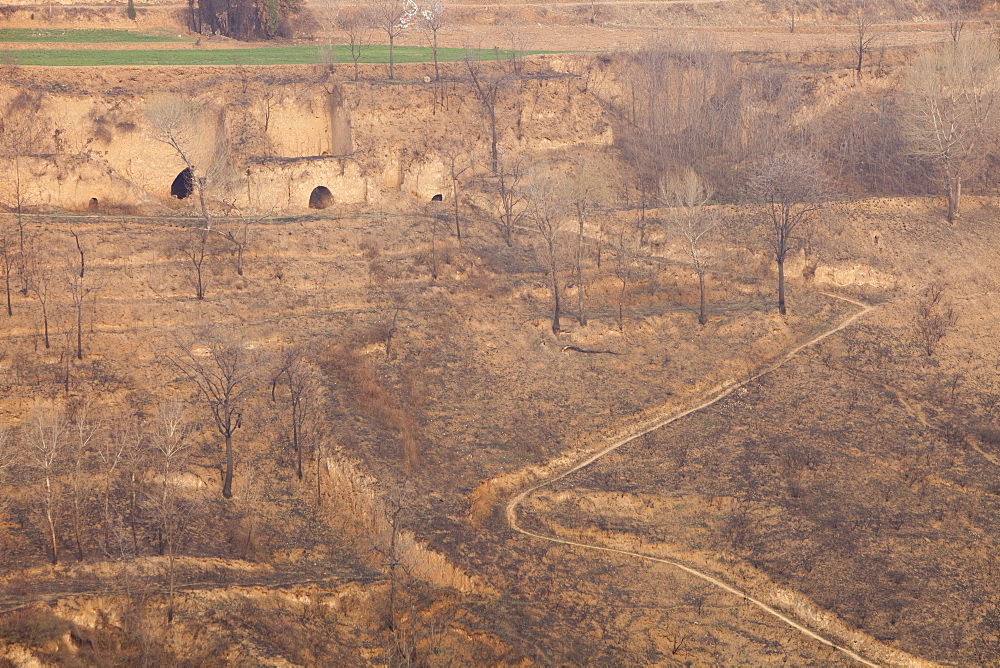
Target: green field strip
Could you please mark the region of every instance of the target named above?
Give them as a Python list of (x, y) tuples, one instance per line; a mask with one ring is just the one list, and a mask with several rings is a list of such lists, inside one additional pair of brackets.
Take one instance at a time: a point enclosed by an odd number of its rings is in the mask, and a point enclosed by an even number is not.
[(55, 43), (152, 43), (175, 42), (191, 42), (192, 40), (170, 35), (152, 35), (123, 30), (101, 29), (31, 29), (5, 28), (0, 30), (0, 42), (32, 42)]
[[(83, 50), (59, 49), (28, 49), (7, 52), (5, 60), (14, 64), (38, 66), (158, 66), (271, 65), (317, 64), (322, 63), (353, 64), (349, 46), (338, 45), (331, 47), (307, 46), (282, 46), (233, 49), (133, 50), (89, 49)], [(454, 62), (470, 56), (479, 60), (507, 60), (511, 58), (511, 50), (469, 50), (456, 48), (438, 49), (439, 62)], [(427, 47), (395, 47), (395, 63), (424, 63), (433, 61), (433, 51)], [(371, 46), (363, 50), (359, 63), (387, 63), (389, 58), (388, 46)], [(518, 51), (518, 56), (556, 53), (548, 51)]]

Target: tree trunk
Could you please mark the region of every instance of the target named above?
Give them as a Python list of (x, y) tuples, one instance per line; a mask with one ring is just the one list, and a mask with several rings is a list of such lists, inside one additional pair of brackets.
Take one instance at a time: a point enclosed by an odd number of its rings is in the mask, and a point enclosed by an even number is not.
[(231, 434), (227, 433), (225, 437), (226, 443), (225, 449), (226, 451), (226, 467), (222, 495), (227, 499), (232, 498), (232, 483), (234, 466), (233, 463), (233, 458)]
[(22, 215), (22, 200), (20, 184), (19, 161), (19, 156), (15, 154), (15, 191), (17, 222), (19, 237), (19, 242), (18, 269), (21, 280), (21, 295), (27, 295), (29, 291), (29, 287), (27, 267), (27, 259), (25, 245), (24, 223)]
[(82, 562), (85, 558), (84, 548), (82, 543), (81, 534), (79, 501), (74, 498), (74, 539), (78, 561)]
[(111, 542), (110, 538), (111, 534), (111, 489), (112, 485), (111, 476), (111, 471), (105, 472), (104, 491), (104, 509), (102, 522), (103, 538), (101, 546), (106, 555), (110, 556), (111, 552)]
[(195, 266), (196, 266), (196, 299), (200, 300), (204, 300), (204, 292), (202, 276), (202, 261), (198, 261)]
[(43, 324), (45, 348), (48, 349), (50, 348), (50, 342), (48, 322), (47, 315), (47, 310), (45, 302), (43, 300), (42, 305)]
[(584, 288), (582, 270), (583, 248), (584, 222), (583, 215), (578, 212), (579, 231), (576, 258), (576, 272), (578, 303), (579, 323), (581, 327), (587, 327), (587, 320), (584, 305)]
[(948, 190), (948, 200), (947, 221), (952, 224), (959, 213), (959, 209), (961, 194), (961, 179), (950, 179)]
[(618, 304), (618, 323), (620, 332), (624, 334), (624, 321), (623, 317), (624, 311), (624, 299), (627, 288), (627, 277), (623, 276), (621, 279), (621, 289), (619, 293)]
[(302, 460), (302, 453), (299, 434), (299, 426), (297, 402), (293, 399), (292, 404), (292, 416), (293, 438), (293, 443), (296, 454), (297, 461), (296, 466), (296, 475), (299, 480), (303, 479)]
[(317, 508), (320, 508), (322, 504), (321, 470), (321, 459), (318, 443), (314, 448), (316, 464), (316, 493), (317, 503), (316, 501)]
[(51, 564), (55, 566), (58, 562), (58, 544), (56, 531), (53, 514), (53, 492), (50, 478), (47, 472), (45, 480), (46, 490), (46, 506), (45, 511), (49, 534), (51, 554)]
[(433, 32), (433, 54), (435, 77), (435, 82), (440, 81), (438, 55), (437, 32), (435, 29)]
[(390, 30), (389, 35), (389, 78), (390, 80), (394, 79), (394, 35)]
[(174, 615), (174, 604), (176, 584), (174, 550), (173, 551), (172, 541), (168, 540), (168, 570), (169, 574), (167, 620), (168, 623), (172, 623)]
[(77, 306), (77, 360), (83, 360), (82, 349), (82, 303), (83, 296)]
[(491, 136), (491, 171), (493, 175), (497, 175), (498, 163), (498, 151), (497, 122), (495, 108), (490, 110)]
[(206, 231), (211, 229), (211, 223), (207, 207), (207, 203), (205, 197), (205, 187), (206, 179), (203, 177), (197, 179), (197, 184), (199, 196), (199, 202), (205, 224)]
[(555, 263), (553, 262), (551, 267), (552, 289), (554, 302), (551, 328), (554, 335), (557, 337), (561, 330), (560, 325), (561, 306), (557, 275)]
[(205, 259), (208, 237), (208, 227), (202, 231), (201, 243), (198, 252), (197, 259), (194, 263), (196, 271), (196, 297), (199, 301), (204, 299), (203, 264)]
[(778, 304), (779, 312), (782, 316), (786, 314), (785, 294), (784, 273), (784, 261), (783, 258), (778, 261)]
[(5, 276), (6, 308), (8, 316), (12, 318), (11, 286), (10, 283), (10, 272), (9, 267), (5, 273)]
[[(454, 214), (456, 234), (459, 243), (462, 241), (459, 213), (459, 203), (457, 182), (457, 178), (453, 178), (453, 188), (454, 210)], [(9, 289), (8, 291), (8, 297), (9, 295)]]
[(431, 273), (432, 279), (436, 280), (438, 277), (438, 267), (436, 251), (436, 228), (437, 218), (436, 213), (431, 219), (432, 234), (431, 235), (432, 257), (432, 269)]
[(133, 546), (133, 557), (137, 557), (139, 553), (137, 537), (137, 482), (137, 473), (133, 470), (130, 475), (130, 527)]
[(699, 281), (700, 299), (699, 324), (703, 326), (707, 323), (706, 310), (706, 295), (705, 276), (703, 271), (698, 274)]

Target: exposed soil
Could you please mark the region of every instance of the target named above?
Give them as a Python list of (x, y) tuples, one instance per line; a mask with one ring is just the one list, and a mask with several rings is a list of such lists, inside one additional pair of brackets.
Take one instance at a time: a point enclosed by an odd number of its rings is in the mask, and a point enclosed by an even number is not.
[[(226, 233), (241, 221), (215, 220), (204, 300), (195, 299), (189, 244), (202, 233), (194, 219), (107, 214), (28, 215), (26, 229), (52, 269), (49, 348), (36, 295), (14, 291), (12, 318), (0, 313), (0, 419), (13, 425), (48, 404), (97, 398), (109, 427), (130, 411), (150, 420), (160, 399), (185, 400), (192, 429), (173, 620), (167, 620), (170, 563), (150, 515), (161, 478), (139, 475), (143, 509), (110, 520), (93, 511), (84, 538), (71, 539), (71, 503), (60, 507), (61, 564), (48, 567), (36, 468), (20, 464), (0, 499), (0, 662), (144, 662), (162, 665), (584, 665), (857, 665), (849, 651), (873, 663), (994, 665), (1000, 655), (1000, 590), (995, 583), (1000, 447), (995, 342), (1000, 275), (988, 260), (1000, 251), (994, 199), (967, 197), (960, 222), (947, 227), (935, 199), (898, 197), (828, 204), (808, 251), (790, 260), (789, 315), (777, 316), (770, 257), (735, 244), (727, 269), (709, 274), (709, 323), (698, 327), (696, 282), (680, 248), (657, 231), (658, 211), (637, 208), (627, 191), (587, 222), (585, 271), (588, 325), (579, 325), (575, 280), (567, 279), (561, 334), (552, 336), (544, 248), (530, 227), (520, 227), (508, 247), (488, 219), (482, 178), (468, 184), (462, 243), (452, 236), (449, 214), (390, 188), (377, 207), (334, 204), (321, 212), (255, 220), (242, 276)], [(892, 77), (859, 81), (845, 69), (850, 26), (807, 15), (791, 35), (783, 12), (733, 2), (707, 3), (601, 3), (570, 3), (462, 6), (442, 45), (567, 50), (622, 49), (657, 35), (714, 40), (749, 61), (788, 66), (806, 77), (817, 114), (858, 87), (882, 90)], [(259, 390), (240, 416), (233, 500), (221, 499), (221, 442), (210, 413), (171, 359), (205, 345), (211, 330), (232, 330), (261, 355)], [(554, 55), (526, 67), (551, 73), (520, 87), (529, 115), (525, 154), (571, 159), (574, 144), (604, 136), (603, 102), (575, 84), (586, 57)], [(453, 87), (448, 108), (427, 110), (430, 90), (400, 84), (390, 98), (376, 81), (353, 84), (355, 151), (373, 155), (475, 128), (441, 120), (480, 112)], [(168, 88), (231, 91), (239, 84), (228, 68), (9, 69), (15, 86), (53, 93), (133, 96)], [(294, 345), (307, 345), (320, 396), (303, 479), (297, 479), (285, 405), (272, 397), (275, 359)], [(879, 43), (889, 70), (916, 46), (945, 39), (947, 25), (887, 15)], [(95, 297), (83, 307), (83, 360), (74, 360), (74, 318), (64, 267), (76, 252), (71, 230), (80, 236)], [(648, 217), (646, 237), (624, 290), (608, 252), (608, 230)], [(921, 306), (930, 285), (939, 285), (958, 316), (929, 352), (921, 334)], [(333, 80), (315, 67), (256, 69), (296, 92)], [(151, 8), (136, 27), (177, 26), (175, 7)], [(429, 65), (399, 66), (404, 82), (421, 81)], [(205, 38), (200, 47), (172, 44), (163, 48), (232, 48), (231, 41)], [(675, 567), (675, 561), (712, 577), (748, 598)], [(169, 202), (147, 212), (182, 211), (187, 203)], [(383, 78), (383, 66), (366, 66), (361, 77)], [(724, 214), (739, 220), (747, 211), (726, 206)], [(386, 528), (397, 510), (401, 532)], [(97, 12), (77, 24), (105, 21)]]

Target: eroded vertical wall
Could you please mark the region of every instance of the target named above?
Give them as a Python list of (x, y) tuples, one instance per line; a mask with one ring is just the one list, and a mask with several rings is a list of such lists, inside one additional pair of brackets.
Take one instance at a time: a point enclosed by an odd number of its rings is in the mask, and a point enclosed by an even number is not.
[[(197, 131), (193, 135), (196, 172), (208, 176), (210, 205), (221, 213), (231, 210), (292, 213), (306, 210), (314, 187), (328, 187), (336, 204), (405, 203), (409, 197), (422, 202), (450, 189), (443, 148), (460, 144), (471, 154), (484, 156), (489, 132), (478, 104), (461, 83), (444, 85), (435, 98), (434, 84), (385, 85), (327, 80), (293, 80), (261, 75), (251, 78), (227, 71), (204, 76), (189, 99), (202, 110)], [(196, 197), (182, 201), (171, 197), (171, 184), (186, 165), (174, 149), (158, 139), (147, 113), (165, 94), (149, 93), (130, 95), (120, 90), (108, 94), (48, 93), (40, 98), (37, 116), (47, 140), (20, 163), (27, 183), (22, 186), (22, 202), (28, 207), (87, 210), (94, 198), (104, 205), (154, 212), (158, 210), (194, 211)], [(537, 79), (511, 84), (501, 117), (504, 151), (535, 156), (580, 144), (610, 144), (611, 131), (596, 100), (559, 79)], [(0, 202), (11, 208), (14, 200), (9, 182), (0, 183)], [(149, 69), (151, 79), (161, 78), (164, 90), (173, 84), (168, 72)], [(0, 105), (6, 106), (20, 91), (0, 88)], [(12, 161), (10, 155), (0, 157), (9, 171)], [(145, 84), (155, 90), (159, 82)]]

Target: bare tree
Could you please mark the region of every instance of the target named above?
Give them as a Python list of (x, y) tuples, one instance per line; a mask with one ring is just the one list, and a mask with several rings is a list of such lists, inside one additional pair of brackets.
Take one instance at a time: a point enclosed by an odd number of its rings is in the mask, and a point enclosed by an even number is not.
[(489, 127), (490, 137), (490, 170), (493, 175), (499, 175), (499, 158), (500, 106), (502, 101), (501, 97), (509, 81), (509, 75), (495, 63), (486, 65), (470, 56), (466, 56), (464, 60), (472, 85), (472, 92), (479, 103)]
[(318, 14), (322, 28), (326, 34), (328, 42), (321, 50), (324, 61), (333, 65), (336, 58), (335, 54), (341, 39), (338, 35), (338, 30), (346, 32), (351, 57), (354, 67), (354, 80), (358, 81), (360, 77), (359, 63), (364, 51), (369, 48), (373, 30), (376, 22), (368, 7), (348, 6), (340, 0), (324, 0), (318, 3)]
[(431, 233), (431, 278), (436, 281), (438, 277), (437, 233), (438, 224), (445, 221), (445, 215), (431, 210), (425, 217), (429, 225)]
[(24, 446), (30, 460), (40, 479), (41, 487), (39, 500), (45, 523), (46, 540), (48, 544), (50, 560), (53, 565), (58, 564), (59, 554), (59, 541), (56, 520), (59, 497), (57, 486), (65, 443), (65, 422), (60, 412), (54, 408), (37, 408), (25, 425), (22, 433), (25, 440)]
[(771, 79), (760, 86), (761, 68), (738, 68), (731, 55), (705, 39), (675, 40), (656, 43), (636, 52), (622, 64), (622, 92), (611, 106), (616, 123), (616, 144), (621, 147), (628, 170), (637, 189), (641, 220), (650, 201), (659, 198), (659, 181), (663, 174), (683, 166), (706, 172), (710, 169), (724, 181), (730, 175), (732, 191), (736, 189), (736, 171), (729, 166), (746, 162), (758, 142), (757, 137), (779, 118), (784, 97), (781, 80)]
[(270, 214), (258, 216), (251, 216), (241, 210), (238, 217), (226, 223), (222, 231), (222, 236), (233, 246), (236, 256), (236, 270), (238, 275), (242, 277), (244, 273), (244, 255), (246, 250), (254, 241), (256, 226)]
[(438, 57), (438, 32), (443, 28), (446, 23), (444, 15), (444, 7), (441, 2), (435, 1), (425, 8), (420, 13), (420, 24), (423, 29), (430, 33), (435, 76), (434, 77), (435, 82), (440, 82), (440, 73)]
[(699, 286), (699, 324), (703, 325), (707, 324), (706, 307), (706, 290), (705, 277), (719, 257), (708, 248), (708, 243), (717, 232), (722, 219), (719, 213), (707, 207), (712, 195), (711, 191), (694, 171), (688, 169), (679, 178), (661, 181), (661, 195), (665, 204), (671, 207), (669, 214), (671, 226), (677, 235), (684, 242), (685, 250), (698, 278)]
[[(206, 153), (207, 143), (204, 136), (204, 129), (208, 120), (205, 109), (200, 103), (176, 94), (163, 94), (151, 99), (147, 105), (146, 114), (154, 139), (171, 147), (189, 170), (191, 181), (198, 193), (200, 207), (206, 230), (212, 227), (205, 193), (210, 156)], [(207, 164), (199, 166), (202, 161)]]
[(247, 559), (252, 555), (255, 549), (255, 531), (262, 517), (262, 502), (269, 497), (268, 489), (270, 480), (260, 470), (258, 466), (252, 465), (256, 462), (251, 462), (243, 475), (239, 494), (234, 501), (235, 514), (240, 520), (240, 526), (241, 532), (245, 531), (245, 536), (242, 537), (243, 547), (243, 558)]
[(934, 283), (927, 287), (921, 295), (917, 305), (917, 316), (916, 320), (917, 338), (928, 358), (933, 355), (939, 342), (954, 328), (957, 320), (953, 302), (945, 297), (945, 285), (938, 283)]
[(614, 272), (620, 283), (618, 298), (618, 311), (617, 318), (619, 331), (624, 333), (624, 310), (629, 284), (633, 279), (636, 259), (640, 244), (640, 236), (635, 228), (622, 219), (619, 223), (612, 240), (611, 245), (614, 262)]
[(340, 18), (340, 26), (347, 35), (353, 66), (354, 80), (358, 81), (360, 77), (359, 63), (364, 52), (369, 46), (371, 40), (373, 19), (362, 10), (357, 8), (346, 10)]
[(52, 280), (52, 274), (47, 255), (43, 254), (40, 248), (26, 247), (24, 252), (27, 253), (27, 267), (28, 289), (35, 297), (39, 303), (42, 317), (44, 344), (46, 349), (50, 349), (49, 320), (50, 291)]
[(4, 471), (5, 469), (14, 464), (17, 458), (18, 451), (14, 446), (13, 430), (4, 424), (0, 423), (0, 472)]
[[(24, 449), (15, 444), (15, 430), (0, 420), (0, 486), (6, 487), (5, 473), (6, 469), (18, 465)], [(0, 569), (5, 568), (9, 562), (6, 536), (0, 534)], [(5, 496), (0, 496), (0, 521), (6, 521), (10, 500)]]
[(945, 0), (944, 5), (942, 9), (948, 21), (949, 34), (953, 42), (956, 43), (960, 40), (966, 21), (965, 11), (963, 6), (964, 0)]
[(126, 478), (127, 488), (129, 535), (131, 545), (127, 547), (124, 536), (119, 536), (119, 552), (125, 557), (133, 558), (139, 554), (138, 527), (141, 507), (140, 494), (147, 469), (149, 452), (147, 435), (141, 422), (136, 420), (120, 425), (113, 437), (121, 441), (123, 472)]
[(0, 117), (0, 157), (5, 157), (13, 161), (13, 181), (11, 185), (19, 237), (19, 270), (22, 282), (21, 294), (27, 294), (27, 258), (23, 211), (27, 194), (21, 172), (21, 164), (24, 158), (37, 154), (45, 149), (49, 128), (44, 116), (39, 113), (41, 105), (41, 97), (22, 92), (12, 99)]
[(505, 243), (511, 248), (514, 244), (515, 233), (527, 212), (527, 201), (523, 194), (522, 181), (524, 177), (524, 171), (520, 157), (509, 159), (501, 155), (497, 165), (496, 175), (492, 183), (497, 197), (494, 221)]
[[(315, 479), (316, 503), (317, 509), (322, 506), (323, 493), (322, 482), (322, 471), (324, 462), (328, 452), (327, 440), (330, 436), (328, 424), (323, 419), (314, 419), (305, 423), (305, 430), (308, 438), (311, 442), (312, 447)], [(317, 418), (323, 414), (321, 412), (324, 400), (322, 392), (322, 384), (317, 387), (318, 392), (314, 397), (313, 417)]]
[(76, 253), (71, 254), (71, 258), (67, 263), (67, 281), (69, 286), (71, 304), (75, 313), (76, 349), (76, 356), (78, 360), (83, 360), (83, 347), (82, 343), (83, 335), (83, 310), (88, 296), (95, 295), (93, 302), (96, 306), (96, 293), (100, 286), (89, 281), (86, 277), (85, 252), (75, 231), (71, 231), (76, 247)]
[(553, 178), (540, 176), (533, 180), (530, 187), (531, 197), (531, 215), (536, 228), (543, 241), (553, 303), (553, 310), (551, 328), (554, 335), (558, 336), (561, 331), (560, 323), (561, 311), (561, 291), (559, 281), (559, 270), (562, 251), (561, 234), (564, 221), (564, 205), (556, 183)]
[(395, 79), (394, 64), (394, 46), (396, 38), (413, 25), (415, 19), (418, 13), (418, 8), (413, 0), (370, 0), (368, 15), (373, 22), (373, 26), (386, 34), (389, 44), (389, 79)]
[(440, 150), (451, 180), (452, 188), (454, 226), (457, 239), (460, 243), (462, 239), (462, 232), (459, 209), (460, 203), (460, 194), (459, 189), (460, 179), (465, 173), (473, 168), (474, 163), (473, 156), (461, 139), (455, 138), (445, 143)]
[[(6, 485), (5, 476), (5, 470), (19, 463), (22, 448), (16, 447), (14, 430), (0, 421), (0, 485)], [(0, 521), (7, 516), (8, 498), (0, 498)], [(0, 553), (0, 567), (6, 566), (7, 559)], [(4, 546), (5, 540), (0, 535), (0, 546)], [(6, 551), (0, 547), (0, 552)]]
[(397, 607), (400, 580), (404, 575), (409, 575), (407, 567), (403, 559), (401, 536), (404, 529), (403, 523), (410, 510), (412, 499), (412, 492), (408, 484), (393, 490), (385, 498), (385, 504), (382, 508), (382, 517), (376, 516), (372, 546), (384, 559), (383, 564), (388, 571), (389, 581), (388, 620), (390, 629), (396, 634), (400, 629)]
[(583, 159), (575, 168), (574, 175), (563, 184), (564, 196), (574, 211), (577, 221), (577, 235), (574, 262), (575, 260), (578, 318), (581, 327), (587, 327), (587, 320), (585, 306), (585, 294), (586, 284), (583, 270), (585, 226), (587, 220), (599, 202), (606, 194), (603, 184), (606, 178), (599, 166), (593, 160)]
[(900, 101), (904, 109), (904, 129), (912, 154), (926, 156), (936, 167), (947, 195), (947, 220), (952, 223), (958, 214), (964, 181), (976, 175), (983, 167), (986, 157), (997, 142), (998, 106), (1000, 99), (1000, 56), (992, 43), (973, 37), (963, 37), (956, 42), (947, 44), (935, 52), (926, 52), (919, 56), (909, 69), (901, 91)]
[(852, 50), (855, 56), (855, 68), (857, 76), (861, 78), (864, 59), (866, 55), (870, 50), (874, 41), (878, 36), (873, 29), (874, 0), (855, 0), (853, 9), (854, 17), (854, 32), (852, 38)]
[(15, 270), (17, 259), (17, 252), (10, 231), (7, 227), (0, 227), (0, 268), (3, 272), (6, 301), (6, 311), (9, 318), (13, 315), (12, 308), (12, 288), (11, 283), (12, 275)]
[(206, 292), (209, 268), (206, 262), (212, 257), (214, 250), (214, 237), (210, 229), (205, 228), (189, 229), (184, 237), (179, 242), (177, 252), (184, 258), (187, 272), (186, 276), (195, 290), (196, 299), (203, 300)]
[(113, 553), (112, 535), (116, 524), (113, 509), (113, 503), (120, 467), (131, 442), (141, 439), (141, 430), (135, 415), (122, 415), (112, 421), (109, 437), (97, 440), (95, 449), (99, 467), (102, 534), (100, 544), (106, 556), (111, 557)]
[[(280, 356), (278, 365), (271, 381), (271, 399), (275, 402), (282, 398), (287, 405), (292, 445), (296, 461), (296, 474), (300, 481), (303, 477), (303, 461), (305, 452), (311, 448), (315, 467), (315, 483), (317, 508), (322, 504), (322, 483), (321, 466), (325, 451), (323, 440), (325, 432), (321, 411), (324, 399), (323, 388), (317, 369), (310, 360), (308, 349), (302, 346), (294, 346)], [(389, 328), (394, 330), (398, 309)]]
[(179, 511), (177, 477), (183, 470), (188, 452), (189, 427), (184, 418), (184, 407), (178, 402), (160, 403), (151, 431), (151, 438), (157, 460), (157, 472), (160, 479), (160, 492), (155, 502), (159, 539), (159, 554), (167, 556), (169, 585), (167, 618), (169, 623), (173, 619), (176, 582), (175, 560), (177, 535), (184, 523)]
[(308, 423), (313, 418), (320, 391), (315, 369), (309, 362), (305, 350), (300, 347), (294, 347), (282, 355), (277, 372), (272, 381), (272, 399), (277, 399), (279, 388), (283, 389), (283, 393), (288, 406), (291, 440), (296, 462), (296, 476), (300, 481), (303, 477), (303, 453), (306, 446), (304, 441)]
[(225, 464), (222, 495), (227, 499), (232, 497), (232, 484), (234, 469), (234, 458), (232, 440), (234, 434), (242, 425), (243, 409), (255, 390), (257, 358), (242, 338), (230, 335), (205, 334), (202, 349), (194, 349), (193, 345), (181, 346), (182, 352), (169, 358), (172, 364), (196, 384), (202, 397), (213, 416), (218, 432), (225, 438)]
[(810, 224), (814, 213), (821, 208), (824, 190), (821, 172), (817, 161), (810, 155), (803, 153), (776, 153), (759, 165), (749, 184), (750, 193), (763, 207), (763, 233), (777, 263), (778, 275), (778, 307), (781, 314), (786, 314), (784, 265), (788, 253), (798, 247), (799, 232)]
[(87, 498), (90, 494), (90, 487), (87, 483), (88, 464), (93, 454), (94, 447), (103, 429), (103, 422), (94, 416), (93, 406), (87, 401), (81, 401), (70, 406), (70, 428), (71, 434), (67, 449), (71, 459), (70, 485), (73, 525), (73, 538), (78, 560), (83, 561), (85, 554), (82, 537), (84, 525), (87, 521), (86, 515)]

